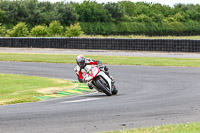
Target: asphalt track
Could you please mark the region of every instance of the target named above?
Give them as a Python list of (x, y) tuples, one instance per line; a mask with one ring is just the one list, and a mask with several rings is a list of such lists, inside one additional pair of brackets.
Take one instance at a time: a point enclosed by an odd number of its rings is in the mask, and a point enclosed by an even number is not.
[(144, 57), (157, 57), (174, 58), (200, 58), (200, 53), (178, 52), (168, 52), (150, 51), (142, 51), (122, 50), (106, 50), (82, 49), (64, 49), (46, 48), (16, 48), (0, 47), (0, 54), (1, 52), (16, 53), (38, 53), (55, 54), (66, 54), (89, 55), (97, 55), (118, 56), (127, 56)]
[[(87, 133), (103, 131), (109, 131), (121, 129), (155, 126), (166, 124), (174, 124), (200, 121), (200, 68), (178, 67), (126, 66), (108, 66), (110, 69), (110, 73), (116, 78), (116, 85), (119, 90), (119, 95), (109, 97), (100, 93), (96, 93), (88, 95), (69, 98), (64, 98), (40, 102), (20, 104), (0, 106), (0, 133), (40, 133), (44, 132), (53, 133)], [(49, 77), (67, 79), (77, 79), (72, 68), (76, 65), (70, 64), (58, 64), (36, 63), (0, 62), (0, 73), (10, 73), (30, 75)]]

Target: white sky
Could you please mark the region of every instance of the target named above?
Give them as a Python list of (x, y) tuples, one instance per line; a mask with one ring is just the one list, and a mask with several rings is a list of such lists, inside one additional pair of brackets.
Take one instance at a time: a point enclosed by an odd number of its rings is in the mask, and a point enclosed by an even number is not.
[[(200, 0), (131, 0), (129, 1), (136, 2), (142, 1), (147, 2), (160, 3), (166, 5), (173, 6), (173, 5), (178, 3), (189, 4), (200, 4)], [(85, 0), (38, 0), (41, 1), (48, 1), (55, 2), (60, 1), (71, 2), (69, 1), (78, 2), (82, 2)], [(122, 0), (93, 0), (91, 1), (95, 1), (99, 3), (115, 2), (120, 1), (124, 1)]]

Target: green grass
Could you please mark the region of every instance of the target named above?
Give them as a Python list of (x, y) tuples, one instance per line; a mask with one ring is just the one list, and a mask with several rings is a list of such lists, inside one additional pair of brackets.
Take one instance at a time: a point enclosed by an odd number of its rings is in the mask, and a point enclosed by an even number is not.
[(125, 130), (120, 131), (106, 132), (103, 133), (200, 133), (200, 123), (190, 123), (188, 124), (171, 125), (168, 125), (157, 127), (143, 128), (139, 129)]
[(71, 81), (64, 80), (60, 79), (56, 79), (40, 77), (30, 76), (21, 75), (9, 74), (1, 74), (0, 72), (0, 105), (9, 104), (20, 103), (29, 102), (33, 102), (38, 101), (40, 100), (34, 97), (37, 96), (42, 96), (44, 95), (53, 93), (58, 90), (69, 89), (70, 87), (74, 87), (74, 83)]
[(190, 39), (195, 40), (193, 39), (198, 40), (200, 40), (200, 36), (153, 36), (137, 35), (107, 35), (109, 36), (97, 35), (94, 36), (90, 35), (83, 35), (80, 37), (95, 38), (125, 38), (140, 39)]
[[(103, 64), (123, 65), (138, 65), (157, 66), (174, 66), (193, 67), (200, 67), (200, 59), (196, 58), (197, 59), (187, 58), (171, 58), (151, 57), (137, 57), (117, 56), (105, 56), (89, 55), (85, 55), (85, 57), (87, 57), (91, 58), (95, 60), (100, 60), (104, 63)], [(57, 63), (69, 63), (73, 64), (77, 63), (75, 61), (77, 55), (73, 55), (49, 54), (34, 54), (16, 53), (0, 53), (0, 61), (7, 61), (26, 62), (38, 62)]]

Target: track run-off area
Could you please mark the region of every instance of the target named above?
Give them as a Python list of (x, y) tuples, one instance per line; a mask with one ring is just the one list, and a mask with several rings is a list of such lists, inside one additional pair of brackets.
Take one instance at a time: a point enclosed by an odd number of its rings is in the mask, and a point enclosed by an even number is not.
[[(166, 124), (176, 124), (192, 122), (199, 122), (200, 118), (200, 68), (190, 67), (169, 67), (147, 66), (106, 65), (109, 67), (110, 73), (116, 80), (116, 85), (119, 90), (119, 94), (115, 96), (107, 96), (102, 93), (93, 93), (85, 95), (62, 98), (32, 103), (17, 104), (0, 106), (0, 132), (5, 133), (28, 133), (32, 132), (67, 133), (87, 133), (105, 131), (110, 131), (124, 129), (136, 128), (154, 126), (158, 126)], [(46, 77), (59, 78), (63, 79), (78, 80), (73, 70), (76, 64), (62, 64), (40, 63), (4, 62), (0, 62), (0, 73), (7, 73), (28, 75)]]

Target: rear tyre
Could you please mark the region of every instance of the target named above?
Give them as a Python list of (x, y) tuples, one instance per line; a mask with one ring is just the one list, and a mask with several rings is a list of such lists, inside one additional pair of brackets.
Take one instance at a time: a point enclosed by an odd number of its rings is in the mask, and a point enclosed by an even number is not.
[[(101, 89), (107, 96), (111, 96), (112, 94), (110, 91), (110, 90), (107, 83), (102, 79), (97, 78), (99, 79), (96, 80), (96, 84), (97, 88)], [(102, 80), (103, 80), (103, 81), (102, 82)]]

